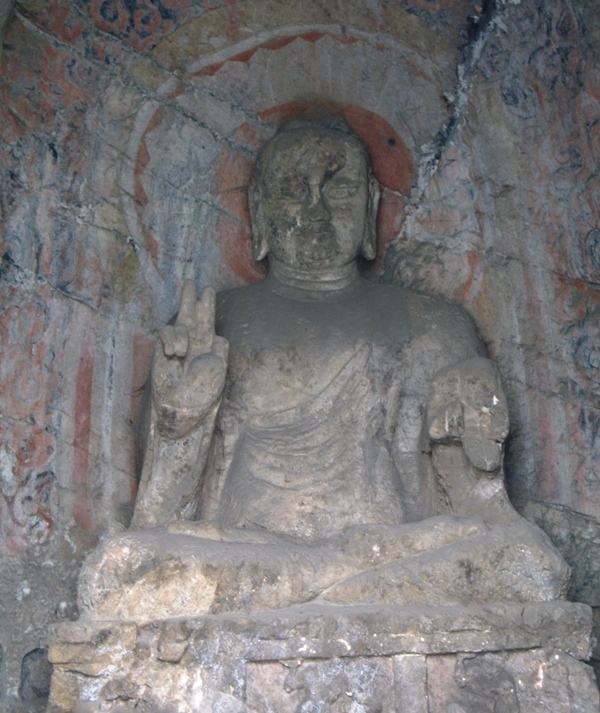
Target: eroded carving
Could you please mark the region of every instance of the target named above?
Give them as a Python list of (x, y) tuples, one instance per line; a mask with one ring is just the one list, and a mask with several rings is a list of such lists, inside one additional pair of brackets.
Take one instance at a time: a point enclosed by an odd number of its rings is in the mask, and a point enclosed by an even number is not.
[(80, 582), (81, 607), (86, 616), (146, 621), (176, 616), (279, 608), (313, 600), (343, 604), (367, 602), (442, 605), (497, 601), (546, 601), (564, 596), (570, 570), (541, 531), (517, 516), (505, 493), (502, 464), (509, 414), (497, 368), (487, 358), (471, 321), (464, 312), (441, 301), (362, 279), (357, 268), (357, 256), (374, 257), (378, 188), (363, 144), (338, 120), (290, 123), (265, 146), (258, 161), (249, 193), (256, 259), (269, 255), (270, 271), (264, 282), (217, 295), (207, 288), (198, 302), (193, 284), (186, 284), (177, 321), (162, 330), (154, 359), (145, 459), (132, 530), (101, 545), (86, 562)]

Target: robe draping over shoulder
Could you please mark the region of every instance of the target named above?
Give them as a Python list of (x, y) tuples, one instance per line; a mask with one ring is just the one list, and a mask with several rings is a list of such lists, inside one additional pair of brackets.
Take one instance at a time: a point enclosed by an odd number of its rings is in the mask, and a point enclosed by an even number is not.
[(382, 403), (373, 383), (372, 352), (370, 345), (362, 344), (328, 385), (315, 398), (295, 408), (263, 414), (249, 413), (245, 417), (229, 470), (218, 517), (220, 523), (235, 527), (257, 527), (311, 541), (329, 537), (351, 524), (368, 523), (393, 524), (404, 521), (394, 465), (384, 435)]

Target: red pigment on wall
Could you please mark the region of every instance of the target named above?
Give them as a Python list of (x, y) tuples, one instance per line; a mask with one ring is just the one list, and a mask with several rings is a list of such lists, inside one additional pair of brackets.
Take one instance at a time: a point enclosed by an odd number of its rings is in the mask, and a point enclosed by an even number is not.
[[(529, 380), (538, 386), (540, 392), (533, 406), (536, 410), (542, 464), (537, 474), (538, 478), (537, 486), (540, 496), (552, 501), (559, 497), (560, 483), (556, 468), (559, 461), (555, 452), (555, 446), (560, 440), (554, 430), (553, 407), (552, 403), (547, 400), (543, 393), (551, 391), (549, 380), (551, 369), (547, 356), (538, 353), (534, 355), (534, 378)], [(543, 331), (542, 313), (540, 305), (540, 297), (535, 284), (535, 278), (531, 273), (529, 268), (526, 264), (523, 273), (523, 282), (529, 319), (541, 341), (542, 345), (547, 341)]]
[(584, 318), (592, 308), (591, 305), (600, 304), (600, 294), (595, 286), (580, 278), (572, 279), (563, 274), (558, 274), (557, 277), (559, 284), (559, 288), (556, 297), (557, 312), (563, 324), (567, 325), (570, 321), (576, 321)]
[(277, 50), (283, 48), (298, 39), (313, 43), (326, 36), (331, 37), (342, 44), (351, 44), (361, 41), (357, 38), (351, 37), (341, 37), (335, 34), (330, 33), (311, 32), (298, 35), (294, 35), (275, 38), (249, 49), (239, 53), (226, 60), (216, 63), (207, 66), (195, 73), (195, 76), (212, 76), (222, 68), (227, 62), (240, 62), (244, 63), (250, 60), (259, 49), (268, 50)]
[(20, 7), (20, 12), (32, 22), (35, 26), (52, 35), (56, 36), (65, 43), (73, 43), (81, 37), (85, 30), (85, 26), (78, 14), (76, 9), (66, 0), (54, 0), (41, 4), (37, 4), (34, 11), (29, 10), (26, 4)]
[(462, 304), (465, 302), (473, 285), (476, 270), (481, 265), (481, 256), (478, 252), (470, 251), (466, 253), (469, 270), (469, 275), (460, 287), (454, 290), (452, 298), (455, 303)]
[(140, 140), (135, 160), (134, 173), (134, 190), (135, 206), (144, 239), (155, 268), (157, 268), (159, 243), (149, 232), (145, 226), (143, 219), (143, 211), (148, 201), (148, 197), (143, 187), (142, 180), (142, 176), (145, 169), (150, 161), (150, 156), (147, 145), (147, 135), (162, 123), (163, 117), (162, 111), (159, 107), (150, 120)]
[[(65, 110), (82, 106), (89, 98), (82, 89), (73, 85), (69, 79), (69, 62), (74, 58), (70, 51), (62, 49), (55, 49), (47, 42), (36, 35), (32, 38), (32, 30), (17, 19), (8, 26), (7, 41), (16, 44), (25, 43), (29, 50), (25, 59), (14, 54), (5, 53), (2, 64), (2, 71), (5, 79), (0, 88), (0, 125), (3, 138), (8, 142), (20, 140), (25, 130), (31, 132), (32, 127), (44, 127), (54, 122), (56, 118), (56, 106), (60, 105)], [(33, 92), (23, 88), (36, 87), (38, 91)]]
[(390, 244), (400, 232), (404, 217), (404, 213), (407, 201), (407, 196), (392, 192), (383, 186), (382, 190), (377, 219), (377, 253), (376, 262), (380, 263)]
[[(215, 201), (222, 210), (218, 226), (219, 244), (224, 260), (232, 272), (248, 283), (253, 283), (261, 280), (265, 273), (265, 266), (256, 264), (252, 256), (252, 239), (247, 194), (247, 189), (254, 163), (244, 154), (227, 145), (223, 149), (215, 164)], [(233, 132), (233, 138), (243, 146), (255, 152), (266, 139), (257, 128), (247, 124), (243, 124)]]

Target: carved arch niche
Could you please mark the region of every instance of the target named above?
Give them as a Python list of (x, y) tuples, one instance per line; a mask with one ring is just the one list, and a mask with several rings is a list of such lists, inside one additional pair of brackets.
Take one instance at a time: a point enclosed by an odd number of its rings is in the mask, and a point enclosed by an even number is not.
[(379, 259), (400, 229), (411, 189), (418, 182), (417, 165), (432, 149), (433, 141), (447, 119), (447, 97), (454, 90), (456, 49), (407, 11), (385, 5), (387, 16), (375, 27), (360, 1), (335, 4), (300, 24), (290, 24), (281, 3), (243, 2), (208, 13), (170, 34), (151, 53), (154, 64), (141, 63), (136, 75), (152, 89), (137, 102), (120, 171), (121, 201), (129, 235), (140, 248), (138, 256), (146, 284), (158, 295), (165, 295), (169, 311), (183, 279), (194, 274), (200, 283), (222, 287), (262, 279), (261, 267), (252, 263), (246, 188), (256, 152), (283, 120), (300, 116), (341, 113), (369, 148), (383, 193), (379, 224)]

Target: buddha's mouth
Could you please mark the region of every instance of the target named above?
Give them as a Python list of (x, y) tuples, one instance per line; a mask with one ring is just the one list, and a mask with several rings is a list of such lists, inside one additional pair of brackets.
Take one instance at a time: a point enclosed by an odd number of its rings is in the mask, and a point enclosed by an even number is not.
[(335, 251), (336, 241), (336, 233), (331, 223), (325, 222), (322, 223), (308, 224), (301, 227), (298, 235), (297, 244), (299, 251), (306, 251), (313, 254), (322, 250), (331, 250)]
[(338, 252), (338, 248), (335, 233), (332, 229), (312, 229), (305, 232), (297, 243), (296, 248), (296, 254), (299, 259), (316, 265), (326, 263), (336, 256)]

